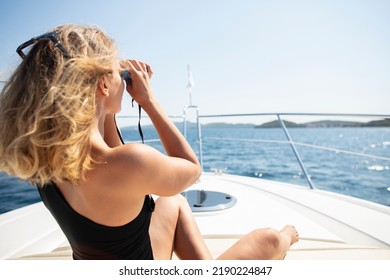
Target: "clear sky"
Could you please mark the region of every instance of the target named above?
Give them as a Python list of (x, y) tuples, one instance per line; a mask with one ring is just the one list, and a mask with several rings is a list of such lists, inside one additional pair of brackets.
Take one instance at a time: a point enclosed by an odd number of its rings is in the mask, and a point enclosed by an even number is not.
[[(124, 57), (143, 60), (151, 64), (155, 73), (152, 84), (155, 92), (168, 114), (177, 115), (182, 113), (183, 106), (188, 105), (187, 74), (187, 64), (190, 64), (195, 85), (192, 91), (193, 104), (198, 105), (202, 114), (254, 113), (259, 112), (312, 112), (390, 114), (390, 0), (252, 0), (147, 0), (143, 1), (115, 0), (108, 1), (92, 0), (43, 1), (1, 0), (0, 5), (0, 71), (3, 75), (2, 80), (6, 79), (6, 73), (20, 61), (15, 51), (18, 45), (34, 36), (42, 34), (54, 26), (66, 23), (96, 24), (114, 38)], [(126, 99), (123, 106), (125, 114), (136, 115), (136, 109), (130, 110), (130, 101)]]

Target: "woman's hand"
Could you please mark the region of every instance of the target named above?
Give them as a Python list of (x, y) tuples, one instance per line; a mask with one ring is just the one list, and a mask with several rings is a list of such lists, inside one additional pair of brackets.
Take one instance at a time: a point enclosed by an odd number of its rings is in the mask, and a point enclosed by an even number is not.
[[(152, 193), (164, 196), (168, 196), (180, 193), (186, 188), (193, 184), (200, 176), (202, 169), (192, 148), (178, 129), (165, 113), (163, 109), (155, 98), (150, 83), (150, 78), (153, 73), (151, 67), (145, 63), (134, 60), (127, 60), (120, 63), (123, 70), (127, 70), (130, 74), (130, 78), (125, 79), (127, 84), (126, 89), (134, 100), (140, 105), (147, 114), (152, 122), (158, 134), (166, 154), (161, 153), (153, 149), (146, 145), (134, 145), (124, 147), (127, 148), (129, 164), (135, 163), (134, 170), (138, 170), (137, 176), (140, 176), (139, 186), (143, 186), (140, 190), (143, 194)], [(134, 172), (128, 172), (129, 165), (125, 165), (126, 171), (123, 172), (129, 176), (128, 181), (134, 183)]]
[(150, 84), (150, 78), (152, 77), (153, 73), (151, 66), (143, 62), (135, 60), (126, 60), (121, 62), (122, 68), (126, 69), (130, 74), (130, 78), (125, 78), (126, 84), (126, 90), (137, 103), (142, 107), (146, 106), (149, 103), (154, 99), (153, 91)]

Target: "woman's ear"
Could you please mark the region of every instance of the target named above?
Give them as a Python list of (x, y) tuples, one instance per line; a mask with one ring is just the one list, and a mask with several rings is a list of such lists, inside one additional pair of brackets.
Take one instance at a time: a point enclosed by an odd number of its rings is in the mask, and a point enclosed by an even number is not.
[(98, 87), (98, 92), (102, 94), (104, 96), (108, 96), (109, 94), (109, 83), (108, 79), (104, 76), (100, 79)]

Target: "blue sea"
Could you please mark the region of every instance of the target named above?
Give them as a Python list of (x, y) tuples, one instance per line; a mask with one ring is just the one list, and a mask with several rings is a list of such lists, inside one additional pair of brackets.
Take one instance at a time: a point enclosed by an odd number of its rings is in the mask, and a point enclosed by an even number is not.
[[(289, 131), (292, 139), (299, 144), (296, 147), (309, 174), (316, 188), (342, 193), (390, 206), (390, 128), (291, 128)], [(278, 128), (212, 128), (204, 127), (202, 131), (203, 141), (202, 140), (203, 168), (205, 172), (216, 168), (228, 173), (279, 181), (308, 186), (307, 182), (289, 144), (282, 130)], [(35, 188), (27, 183), (0, 173), (0, 214), (41, 200)], [(143, 128), (146, 144), (162, 150), (161, 143), (150, 141), (157, 138), (156, 132), (150, 127)], [(137, 128), (129, 127), (122, 130), (125, 141), (136, 141), (140, 139)], [(199, 153), (196, 129), (189, 129), (187, 136), (196, 153)]]

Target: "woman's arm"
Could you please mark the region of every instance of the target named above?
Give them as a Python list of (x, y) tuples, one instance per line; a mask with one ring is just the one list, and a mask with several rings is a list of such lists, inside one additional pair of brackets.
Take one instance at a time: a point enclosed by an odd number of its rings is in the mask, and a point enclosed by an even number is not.
[(162, 144), (167, 154), (167, 156), (145, 145), (136, 144), (131, 146), (127, 150), (131, 156), (131, 161), (136, 163), (134, 167), (138, 170), (136, 177), (141, 180), (146, 179), (142, 184), (144, 190), (161, 195), (173, 195), (179, 193), (192, 184), (198, 179), (201, 173), (201, 168), (196, 156), (190, 145), (174, 124), (166, 114), (154, 96), (150, 83), (150, 78), (152, 74), (152, 70), (149, 65), (133, 60), (121, 63), (130, 72), (131, 80), (126, 80), (127, 84), (127, 90), (135, 101), (140, 105), (150, 118), (159, 135)]

